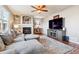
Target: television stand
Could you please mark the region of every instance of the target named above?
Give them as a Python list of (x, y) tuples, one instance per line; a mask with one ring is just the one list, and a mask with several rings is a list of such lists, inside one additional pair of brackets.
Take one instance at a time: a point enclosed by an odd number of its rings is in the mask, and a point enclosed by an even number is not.
[(63, 40), (63, 36), (66, 36), (66, 30), (58, 29), (49, 29), (48, 28), (47, 33), (48, 36), (58, 40), (61, 41)]

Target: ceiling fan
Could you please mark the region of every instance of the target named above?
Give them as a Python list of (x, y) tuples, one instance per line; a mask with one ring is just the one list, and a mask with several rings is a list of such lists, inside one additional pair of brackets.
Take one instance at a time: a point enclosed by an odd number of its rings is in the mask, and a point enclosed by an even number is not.
[(37, 9), (32, 11), (33, 12), (37, 11), (39, 13), (44, 12), (48, 12), (47, 7), (46, 9), (46, 5), (38, 5), (34, 6), (30, 6), (35, 9)]

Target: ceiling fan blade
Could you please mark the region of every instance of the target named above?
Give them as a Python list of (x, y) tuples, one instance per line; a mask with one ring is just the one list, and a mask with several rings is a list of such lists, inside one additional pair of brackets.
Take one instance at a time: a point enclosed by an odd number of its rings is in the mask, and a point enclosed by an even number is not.
[(38, 10), (36, 10), (31, 11), (34, 12)]
[(48, 12), (47, 7), (46, 9), (46, 5), (38, 5), (34, 6), (30, 6), (35, 9), (37, 9), (32, 11), (32, 12), (36, 11), (40, 13), (41, 12)]
[(47, 6), (43, 5), (42, 4), (42, 8), (45, 8)]
[(33, 8), (38, 9), (34, 6), (30, 6)]
[(42, 10), (40, 11), (48, 12), (48, 10)]

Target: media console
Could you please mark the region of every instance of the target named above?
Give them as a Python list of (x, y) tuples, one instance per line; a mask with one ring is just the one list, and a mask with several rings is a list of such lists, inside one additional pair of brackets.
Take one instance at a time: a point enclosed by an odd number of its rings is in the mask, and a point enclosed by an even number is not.
[(61, 30), (53, 29), (49, 29), (48, 28), (47, 33), (48, 36), (61, 41), (65, 38), (62, 37), (66, 36), (66, 30)]
[(49, 20), (49, 29), (47, 30), (47, 34), (48, 36), (61, 41), (62, 40), (64, 40), (65, 35), (66, 37), (66, 31), (64, 23), (65, 25), (65, 20), (62, 16), (61, 18), (60, 15), (56, 15), (55, 17), (54, 15), (52, 20)]

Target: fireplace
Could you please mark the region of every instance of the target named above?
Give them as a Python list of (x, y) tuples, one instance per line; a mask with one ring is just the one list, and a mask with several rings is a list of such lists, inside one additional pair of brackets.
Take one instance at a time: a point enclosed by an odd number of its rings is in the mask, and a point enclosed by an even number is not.
[(23, 34), (31, 34), (31, 27), (23, 27)]

